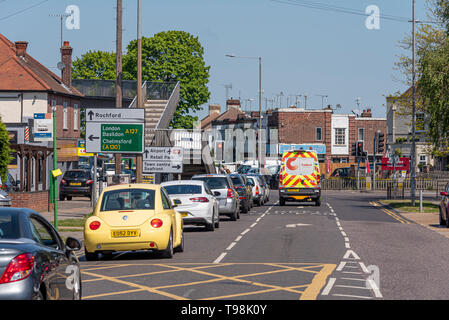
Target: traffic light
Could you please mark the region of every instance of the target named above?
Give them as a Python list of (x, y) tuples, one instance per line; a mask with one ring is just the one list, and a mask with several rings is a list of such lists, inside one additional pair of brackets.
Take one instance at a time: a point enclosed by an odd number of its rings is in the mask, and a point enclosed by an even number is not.
[(357, 145), (355, 141), (352, 145), (352, 151), (351, 149), (352, 153), (352, 156), (357, 156)]
[(362, 141), (357, 141), (356, 150), (356, 157), (362, 157), (364, 152), (364, 142)]
[(218, 161), (223, 161), (224, 159), (224, 141), (215, 141), (215, 160)]
[(382, 133), (379, 131), (376, 133), (377, 137), (376, 153), (378, 153), (383, 154), (384, 150), (384, 133)]

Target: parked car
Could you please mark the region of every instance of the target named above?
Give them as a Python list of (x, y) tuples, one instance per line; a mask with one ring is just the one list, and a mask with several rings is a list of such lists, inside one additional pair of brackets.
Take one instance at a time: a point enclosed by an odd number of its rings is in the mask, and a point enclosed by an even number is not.
[(135, 170), (127, 169), (122, 170), (122, 173), (125, 174), (129, 174), (130, 176), (130, 182), (132, 183), (136, 183), (136, 174)]
[(60, 182), (59, 194), (59, 198), (62, 202), (66, 198), (71, 201), (73, 196), (86, 196), (91, 198), (92, 187), (93, 183), (93, 175), (91, 171), (87, 170), (76, 169), (74, 170), (70, 170), (65, 172)]
[(77, 239), (68, 237), (65, 243), (61, 240), (60, 235), (45, 218), (33, 210), (20, 208), (0, 208), (0, 299), (17, 300), (37, 300), (68, 299), (81, 300), (82, 288), (79, 263), (73, 251), (81, 250), (81, 244)]
[(248, 213), (251, 208), (253, 204), (252, 195), (252, 187), (250, 186), (246, 183), (247, 181), (245, 176), (238, 174), (231, 174), (230, 177), (239, 195), (240, 203), (240, 208), (243, 213)]
[(270, 188), (266, 180), (266, 177), (262, 175), (248, 175), (248, 179), (251, 176), (256, 178), (259, 182), (261, 186), (262, 190), (262, 204), (263, 204), (269, 201), (269, 198)]
[(184, 252), (183, 222), (181, 214), (175, 211), (173, 204), (164, 188), (156, 184), (123, 184), (105, 188), (100, 196), (92, 216), (86, 220), (84, 230), (85, 253), (86, 261), (99, 260), (99, 254), (110, 255), (115, 252), (125, 251), (148, 250), (155, 251), (165, 258), (172, 258), (175, 252)]
[(260, 181), (257, 177), (253, 176), (248, 176), (247, 178), (250, 185), (252, 189), (252, 195), (253, 201), (257, 206), (261, 206), (264, 202), (264, 191)]
[(192, 177), (192, 180), (200, 180), (206, 182), (211, 190), (218, 201), (219, 210), (219, 214), (229, 216), (232, 221), (235, 221), (240, 218), (240, 204), (239, 195), (235, 188), (229, 175), (223, 174), (206, 174), (204, 175), (196, 175)]
[(20, 182), (19, 180), (15, 180), (10, 173), (7, 173), (7, 178), (5, 182), (3, 183), (2, 183), (0, 178), (0, 189), (2, 189), (8, 192), (13, 191), (17, 191), (20, 184)]
[(181, 214), (185, 225), (189, 224), (198, 225), (204, 225), (207, 231), (214, 231), (215, 228), (219, 228), (219, 217), (218, 202), (213, 193), (208, 186), (206, 182), (202, 181), (184, 180), (179, 181), (173, 181), (161, 183), (169, 195), (173, 202), (177, 200), (179, 201), (175, 210)]

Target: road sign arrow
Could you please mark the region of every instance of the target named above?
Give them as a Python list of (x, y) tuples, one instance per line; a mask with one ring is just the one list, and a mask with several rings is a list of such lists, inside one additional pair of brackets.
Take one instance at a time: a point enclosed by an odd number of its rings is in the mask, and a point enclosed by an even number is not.
[(87, 138), (91, 141), (99, 139), (99, 137), (94, 137), (93, 134), (91, 135)]
[(144, 154), (145, 152), (145, 157), (147, 160), (149, 152), (146, 148)]
[(92, 111), (91, 110), (88, 114), (90, 119), (91, 122), (93, 119), (94, 112)]
[(181, 167), (179, 164), (175, 166), (172, 166), (173, 169), (178, 169), (178, 171)]

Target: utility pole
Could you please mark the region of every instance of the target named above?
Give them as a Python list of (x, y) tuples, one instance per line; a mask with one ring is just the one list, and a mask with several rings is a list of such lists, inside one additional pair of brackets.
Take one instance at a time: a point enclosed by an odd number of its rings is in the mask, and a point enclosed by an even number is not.
[[(122, 0), (117, 0), (117, 6), (116, 29), (116, 108), (122, 108)], [(115, 157), (115, 174), (121, 174), (121, 154), (116, 152)]]
[(410, 170), (411, 176), (410, 184), (411, 190), (410, 189), (411, 195), (411, 205), (415, 207), (415, 194), (416, 182), (415, 178), (416, 172), (415, 168), (416, 158), (416, 142), (415, 144), (416, 126), (415, 120), (416, 114), (416, 100), (415, 93), (416, 95), (415, 80), (416, 75), (415, 70), (415, 45), (416, 47), (415, 38), (415, 0), (412, 0), (412, 61), (412, 136), (411, 159), (411, 166)]
[[(141, 0), (138, 0), (137, 25), (137, 84), (137, 108), (143, 108), (142, 91), (142, 45), (141, 12), (141, 8), (142, 4)], [(141, 184), (142, 180), (143, 164), (142, 154), (136, 154), (136, 182)]]

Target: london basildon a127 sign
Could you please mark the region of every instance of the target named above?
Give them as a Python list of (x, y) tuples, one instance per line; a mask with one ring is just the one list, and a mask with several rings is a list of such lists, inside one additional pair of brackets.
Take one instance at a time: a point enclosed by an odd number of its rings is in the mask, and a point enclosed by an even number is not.
[(86, 152), (95, 153), (143, 153), (144, 149), (144, 109), (86, 109)]

